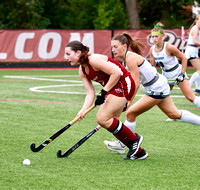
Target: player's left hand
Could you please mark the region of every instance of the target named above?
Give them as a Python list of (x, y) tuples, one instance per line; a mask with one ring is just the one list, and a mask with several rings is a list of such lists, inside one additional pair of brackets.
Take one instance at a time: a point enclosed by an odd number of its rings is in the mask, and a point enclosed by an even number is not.
[(97, 96), (95, 102), (95, 106), (103, 104), (105, 100), (105, 97), (107, 93), (103, 88), (101, 91)]
[(177, 78), (176, 80), (179, 84), (179, 82), (183, 82), (183, 81), (185, 78), (185, 74), (184, 73), (180, 73)]

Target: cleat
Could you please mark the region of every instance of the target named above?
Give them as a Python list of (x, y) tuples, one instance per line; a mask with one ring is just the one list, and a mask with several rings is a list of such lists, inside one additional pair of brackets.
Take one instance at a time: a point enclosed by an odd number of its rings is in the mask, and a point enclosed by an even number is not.
[(141, 136), (136, 133), (135, 133), (137, 136), (137, 140), (133, 141), (130, 145), (129, 148), (129, 152), (127, 154), (127, 158), (130, 158), (134, 156), (137, 152), (143, 140), (143, 136)]
[(168, 118), (166, 121), (168, 122), (177, 121), (177, 119), (172, 119)]
[(109, 141), (105, 140), (104, 143), (107, 149), (111, 150), (112, 151), (116, 152), (120, 154), (124, 154), (125, 152), (125, 146), (122, 146), (121, 142), (120, 141), (112, 140), (114, 141)]
[(148, 153), (143, 149), (142, 150), (139, 154), (129, 157), (124, 157), (124, 160), (143, 160), (147, 158), (148, 157)]

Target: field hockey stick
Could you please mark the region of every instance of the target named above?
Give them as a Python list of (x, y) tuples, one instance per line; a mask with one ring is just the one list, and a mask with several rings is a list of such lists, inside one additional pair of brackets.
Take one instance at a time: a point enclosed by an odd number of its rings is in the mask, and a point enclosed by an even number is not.
[[(62, 128), (46, 140), (37, 147), (35, 147), (35, 143), (32, 143), (30, 147), (33, 152), (37, 152), (44, 148), (46, 146), (51, 142), (65, 131), (71, 126), (79, 120), (79, 117), (77, 117), (74, 119), (68, 124)], [(87, 114), (89, 112), (94, 108), (95, 108), (95, 105), (93, 105), (85, 111), (84, 110), (83, 114)]]
[(72, 153), (87, 140), (96, 132), (102, 127), (99, 125), (95, 128), (89, 133), (81, 139), (69, 149), (63, 154), (61, 154), (61, 150), (58, 150), (57, 155), (58, 158), (62, 158), (65, 157), (65, 158), (67, 157)]

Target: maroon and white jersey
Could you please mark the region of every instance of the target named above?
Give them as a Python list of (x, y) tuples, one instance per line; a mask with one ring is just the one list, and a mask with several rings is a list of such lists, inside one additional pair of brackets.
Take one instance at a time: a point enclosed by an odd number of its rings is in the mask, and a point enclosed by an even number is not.
[[(107, 95), (112, 94), (119, 97), (126, 97), (127, 100), (131, 100), (135, 90), (135, 83), (133, 79), (130, 74), (124, 66), (123, 66), (117, 61), (109, 57), (108, 56), (108, 61), (106, 61), (116, 65), (120, 68), (121, 72), (121, 76), (119, 80), (115, 86), (107, 93)], [(87, 63), (87, 65), (89, 69), (89, 74), (86, 73), (84, 67), (82, 67), (82, 70), (85, 76), (89, 79), (97, 82), (104, 86), (106, 85), (109, 79), (110, 75), (107, 74), (102, 71), (95, 71), (89, 63)]]

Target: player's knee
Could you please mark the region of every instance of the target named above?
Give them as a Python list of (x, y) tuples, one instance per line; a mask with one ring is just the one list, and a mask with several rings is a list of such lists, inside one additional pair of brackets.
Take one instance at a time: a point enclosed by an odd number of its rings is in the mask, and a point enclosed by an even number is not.
[(99, 114), (96, 115), (96, 120), (99, 125), (104, 126), (106, 121), (105, 122), (105, 118), (101, 117), (103, 116)]
[(186, 98), (191, 102), (193, 102), (195, 98), (195, 96), (191, 95), (187, 95)]
[(170, 119), (180, 119), (181, 117), (181, 112), (177, 112), (175, 113), (169, 113), (167, 114)]
[(136, 117), (134, 114), (134, 113), (131, 112), (129, 108), (126, 112), (126, 119), (129, 121), (135, 121)]

